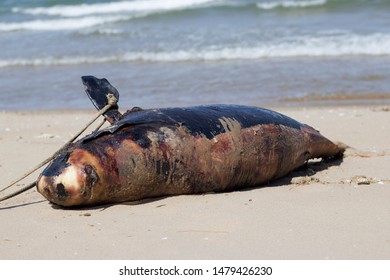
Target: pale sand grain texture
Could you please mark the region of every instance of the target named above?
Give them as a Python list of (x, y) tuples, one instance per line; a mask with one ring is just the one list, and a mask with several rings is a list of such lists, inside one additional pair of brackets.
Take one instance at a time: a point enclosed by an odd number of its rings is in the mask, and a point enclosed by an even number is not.
[[(295, 109), (281, 108), (279, 111), (316, 128), (331, 139), (343, 142), (358, 150), (349, 150), (343, 162), (324, 169), (322, 165), (318, 164), (261, 188), (228, 193), (170, 197), (136, 203), (71, 210), (54, 207), (34, 189), (0, 204), (0, 259), (390, 259), (390, 113), (386, 107), (335, 107), (331, 108), (305, 108)], [(0, 184), (1, 188), (51, 154), (93, 117), (94, 111), (74, 111), (52, 112), (0, 112)], [(36, 174), (24, 182), (36, 180)], [(310, 178), (298, 177), (306, 174), (312, 174)]]

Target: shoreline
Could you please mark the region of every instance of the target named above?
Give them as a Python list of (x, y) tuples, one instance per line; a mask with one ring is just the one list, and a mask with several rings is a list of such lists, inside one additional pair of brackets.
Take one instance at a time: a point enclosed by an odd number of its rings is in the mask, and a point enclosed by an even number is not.
[[(74, 209), (63, 209), (52, 205), (33, 189), (14, 198), (0, 203), (0, 259), (276, 259), (390, 259), (390, 222), (388, 218), (390, 211), (390, 177), (387, 166), (390, 166), (390, 111), (388, 105), (370, 106), (356, 106), (296, 107), (269, 107), (317, 129), (325, 136), (334, 141), (340, 141), (354, 148), (349, 151), (341, 163), (318, 170), (312, 165), (313, 172), (297, 172), (259, 188), (224, 193), (167, 197), (133, 203)], [(0, 189), (58, 149), (96, 113), (94, 109), (78, 110), (0, 111)], [(40, 172), (37, 172), (22, 183), (35, 180)]]
[[(331, 96), (319, 99), (308, 97), (305, 102), (300, 101), (307, 97), (290, 98), (286, 101), (281, 99), (278, 104), (267, 104), (263, 105), (254, 103), (240, 104), (246, 106), (254, 106), (266, 108), (272, 110), (289, 111), (290, 109), (294, 111), (315, 109), (322, 110), (340, 108), (359, 108), (363, 109), (366, 108), (376, 110), (382, 110), (387, 111), (390, 106), (390, 93), (388, 97), (381, 99), (368, 99), (377, 102), (366, 102), (369, 100), (352, 98), (351, 100), (360, 100), (366, 103), (348, 103), (350, 99), (342, 99), (334, 98)], [(98, 111), (96, 110), (91, 103), (91, 108), (53, 108), (31, 109), (13, 109), (0, 108), (0, 114), (16, 113), (19, 114), (60, 114), (65, 115), (71, 113), (78, 113), (82, 114), (89, 113), (94, 113)], [(180, 105), (168, 106), (166, 107), (184, 107), (219, 104), (233, 104), (231, 103), (227, 103), (219, 102), (221, 103), (192, 104), (181, 106)], [(127, 107), (119, 106), (119, 111), (123, 113), (135, 106), (137, 105)], [(389, 99), (389, 103), (377, 104), (382, 100), (386, 100)], [(143, 109), (161, 108), (158, 106), (151, 106)], [(328, 101), (334, 102), (336, 103), (328, 103)]]

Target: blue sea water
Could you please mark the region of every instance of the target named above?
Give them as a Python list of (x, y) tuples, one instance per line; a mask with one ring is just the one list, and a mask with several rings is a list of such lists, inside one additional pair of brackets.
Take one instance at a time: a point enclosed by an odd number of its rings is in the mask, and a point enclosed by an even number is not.
[[(87, 1), (69, 0), (6, 0), (0, 2), (0, 109), (21, 109), (92, 108), (81, 87), (80, 75), (93, 75), (107, 78), (121, 93), (120, 107), (124, 108), (135, 106), (147, 107), (176, 106), (212, 103), (234, 103), (264, 106), (297, 105), (302, 103), (282, 102), (287, 98), (307, 96), (366, 96), (390, 93), (390, 0), (146, 0), (118, 1), (91, 0)], [(390, 103), (390, 99), (351, 99), (348, 103)]]

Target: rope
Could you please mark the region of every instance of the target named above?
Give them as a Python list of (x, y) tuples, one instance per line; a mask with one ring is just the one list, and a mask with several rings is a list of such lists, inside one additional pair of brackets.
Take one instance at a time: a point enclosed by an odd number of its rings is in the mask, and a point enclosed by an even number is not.
[[(27, 172), (19, 178), (13, 181), (8, 185), (4, 188), (0, 190), (1, 193), (6, 190), (22, 180), (43, 166), (49, 162), (62, 150), (68, 146), (72, 143), (90, 126), (101, 116), (106, 113), (109, 109), (117, 104), (117, 100), (112, 93), (107, 94), (108, 104), (100, 110), (92, 120), (79, 132), (73, 137), (50, 157), (46, 159), (36, 166)], [(34, 182), (19, 190), (9, 195), (0, 198), (0, 201), (3, 201), (24, 192), (34, 187), (36, 183)], [(103, 124), (102, 122), (96, 130), (98, 130)]]

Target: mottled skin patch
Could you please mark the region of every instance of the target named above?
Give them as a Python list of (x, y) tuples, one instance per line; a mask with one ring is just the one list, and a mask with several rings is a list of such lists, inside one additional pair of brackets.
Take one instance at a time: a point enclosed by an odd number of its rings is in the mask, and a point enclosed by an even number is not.
[[(312, 128), (274, 112), (262, 109), (258, 111), (250, 106), (243, 118), (244, 106), (231, 108), (232, 112), (226, 113), (227, 107), (223, 107), (220, 113), (214, 105), (211, 109), (212, 118), (207, 113), (206, 108), (185, 110), (181, 108), (157, 112), (157, 117), (152, 117), (156, 113), (147, 111), (144, 120), (140, 115), (146, 111), (136, 111), (138, 125), (131, 121), (127, 125), (121, 124), (85, 138), (72, 145), (52, 162), (38, 179), (38, 191), (52, 202), (63, 206), (80, 205), (93, 205), (97, 204), (139, 200), (145, 198), (172, 195), (227, 191), (248, 187), (254, 187), (285, 175), (305, 163), (308, 159), (316, 157), (332, 157), (342, 153), (342, 149), (325, 138)], [(256, 113), (260, 115), (255, 118), (259, 123), (249, 118)], [(209, 131), (200, 126), (202, 122), (207, 124)], [(198, 119), (193, 121), (191, 115), (192, 110)]]

